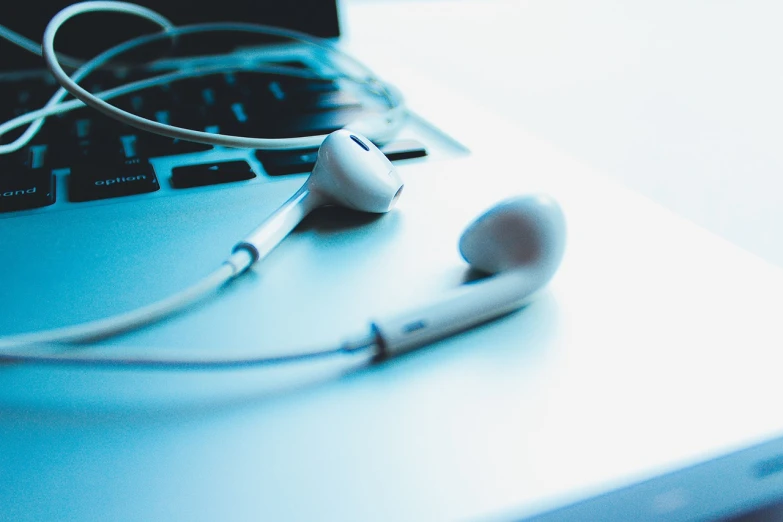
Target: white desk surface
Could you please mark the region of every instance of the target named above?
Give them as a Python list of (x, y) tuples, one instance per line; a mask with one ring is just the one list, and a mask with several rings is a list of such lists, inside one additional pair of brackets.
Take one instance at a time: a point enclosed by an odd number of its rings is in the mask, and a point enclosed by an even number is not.
[(368, 42), (389, 42), (385, 46), (370, 44), (366, 55), (403, 61), (420, 75), (453, 89), (533, 134), (556, 145), (562, 151), (699, 224), (778, 265), (783, 265), (783, 104), (783, 70), (778, 66), (783, 39), (778, 22), (783, 19), (783, 5), (773, 0), (623, 2), (619, 0), (519, 0), (417, 1), (344, 0), (348, 34), (359, 43), (355, 51), (363, 55)]

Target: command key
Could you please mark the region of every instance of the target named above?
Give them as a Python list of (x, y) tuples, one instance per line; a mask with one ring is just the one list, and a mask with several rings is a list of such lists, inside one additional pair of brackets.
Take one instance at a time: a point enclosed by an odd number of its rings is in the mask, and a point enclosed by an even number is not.
[(19, 171), (9, 172), (0, 172), (0, 213), (45, 207), (54, 203), (56, 190), (55, 177), (49, 170), (32, 170), (24, 169)]

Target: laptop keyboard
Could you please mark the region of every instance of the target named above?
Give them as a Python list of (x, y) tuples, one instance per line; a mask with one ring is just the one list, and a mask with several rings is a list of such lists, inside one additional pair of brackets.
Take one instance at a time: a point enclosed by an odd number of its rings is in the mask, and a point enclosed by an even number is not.
[[(210, 151), (212, 146), (153, 135), (122, 124), (92, 110), (83, 109), (49, 119), (29, 146), (13, 154), (0, 156), (0, 214), (49, 206), (59, 199), (73, 204), (157, 192), (163, 184), (178, 191), (211, 185), (222, 186), (250, 181), (258, 175), (247, 161), (198, 161), (197, 155), (166, 173), (167, 179), (160, 179), (151, 159)], [(213, 75), (160, 86), (112, 100), (118, 107), (157, 121), (208, 132), (274, 138), (327, 134), (348, 124), (377, 103), (345, 87), (338, 81), (292, 77), (272, 74), (241, 72)], [(0, 122), (43, 106), (56, 88), (51, 78), (0, 83), (0, 99), (13, 102), (0, 107)], [(317, 149), (259, 151), (254, 154), (266, 175), (275, 177), (309, 172), (315, 163)], [(417, 141), (406, 139), (388, 144), (382, 149), (392, 161), (427, 156), (427, 150)], [(92, 93), (138, 79), (132, 75), (119, 76), (109, 72), (91, 76), (84, 84)], [(57, 194), (55, 175), (67, 175), (67, 194)], [(6, 144), (19, 135), (21, 131), (0, 138)], [(288, 62), (281, 65), (306, 67), (304, 63)]]

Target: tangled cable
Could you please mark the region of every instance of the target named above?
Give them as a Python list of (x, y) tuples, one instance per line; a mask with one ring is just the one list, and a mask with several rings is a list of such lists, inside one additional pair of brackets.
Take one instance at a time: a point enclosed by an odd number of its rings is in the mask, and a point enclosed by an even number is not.
[[(406, 109), (401, 97), (394, 89), (377, 78), (367, 67), (329, 42), (297, 31), (259, 24), (241, 23), (210, 23), (176, 27), (163, 16), (150, 9), (132, 3), (108, 1), (91, 1), (72, 5), (57, 13), (48, 24), (43, 37), (42, 55), (49, 70), (61, 86), (42, 109), (19, 116), (0, 125), (0, 137), (24, 125), (29, 125), (25, 132), (10, 144), (0, 145), (0, 154), (7, 154), (23, 148), (34, 138), (48, 116), (64, 113), (86, 105), (120, 122), (145, 131), (173, 138), (225, 147), (263, 149), (293, 149), (318, 147), (326, 136), (322, 135), (290, 138), (266, 138), (235, 136), (203, 132), (170, 125), (140, 117), (110, 104), (107, 100), (160, 85), (210, 74), (240, 71), (265, 72), (297, 77), (346, 80), (363, 86), (369, 93), (384, 100), (388, 110), (377, 113), (366, 113), (346, 127), (380, 143), (387, 141), (399, 128), (405, 119)], [(362, 76), (336, 71), (328, 75), (317, 74), (313, 71), (278, 65), (250, 63), (190, 66), (151, 78), (126, 84), (100, 93), (92, 94), (77, 83), (121, 54), (158, 40), (218, 31), (228, 31), (275, 36), (289, 39), (336, 56), (360, 72)], [(161, 28), (161, 32), (137, 37), (105, 51), (83, 64), (70, 77), (63, 69), (54, 45), (57, 33), (67, 21), (82, 13), (114, 12), (134, 15), (155, 23)], [(30, 41), (0, 25), (0, 36), (28, 51), (36, 50)], [(66, 57), (68, 65), (80, 63), (75, 58)], [(77, 100), (62, 102), (67, 94), (73, 95)]]

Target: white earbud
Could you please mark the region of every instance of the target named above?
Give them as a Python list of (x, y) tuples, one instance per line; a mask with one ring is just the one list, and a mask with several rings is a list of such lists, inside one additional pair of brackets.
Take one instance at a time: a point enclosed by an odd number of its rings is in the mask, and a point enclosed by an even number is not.
[(565, 243), (565, 220), (561, 209), (554, 199), (540, 195), (530, 195), (507, 200), (499, 203), (474, 220), (464, 231), (459, 242), (459, 249), (462, 256), (474, 269), (491, 274), (513, 270), (523, 270), (531, 277), (535, 274), (542, 286), (555, 274), (563, 254)]
[(388, 212), (394, 206), (403, 188), (403, 183), (395, 168), (382, 152), (363, 136), (342, 129), (334, 132), (326, 138), (319, 150), (315, 166), (307, 183), (309, 191), (320, 198), (320, 205), (336, 204), (364, 212), (381, 213)]
[(337, 205), (365, 212), (384, 213), (392, 209), (400, 195), (404, 184), (395, 168), (382, 152), (365, 137), (344, 129), (331, 133), (324, 141), (319, 150), (315, 167), (307, 181), (294, 195), (248, 236), (235, 246), (235, 251), (242, 249), (249, 251), (255, 262), (263, 258), (277, 246), (301, 221), (304, 217), (316, 208), (329, 205)]
[(466, 285), (434, 303), (394, 317), (374, 321), (372, 325), (380, 348), (379, 356), (383, 358), (397, 355), (465, 330), (496, 317), (512, 312), (527, 303), (531, 295), (547, 284), (557, 270), (564, 252), (565, 242), (565, 218), (558, 204), (551, 198), (544, 196), (526, 196), (505, 201), (490, 209), (467, 227), (460, 240), (459, 247), (464, 258), (473, 268), (496, 275), (476, 283)]

